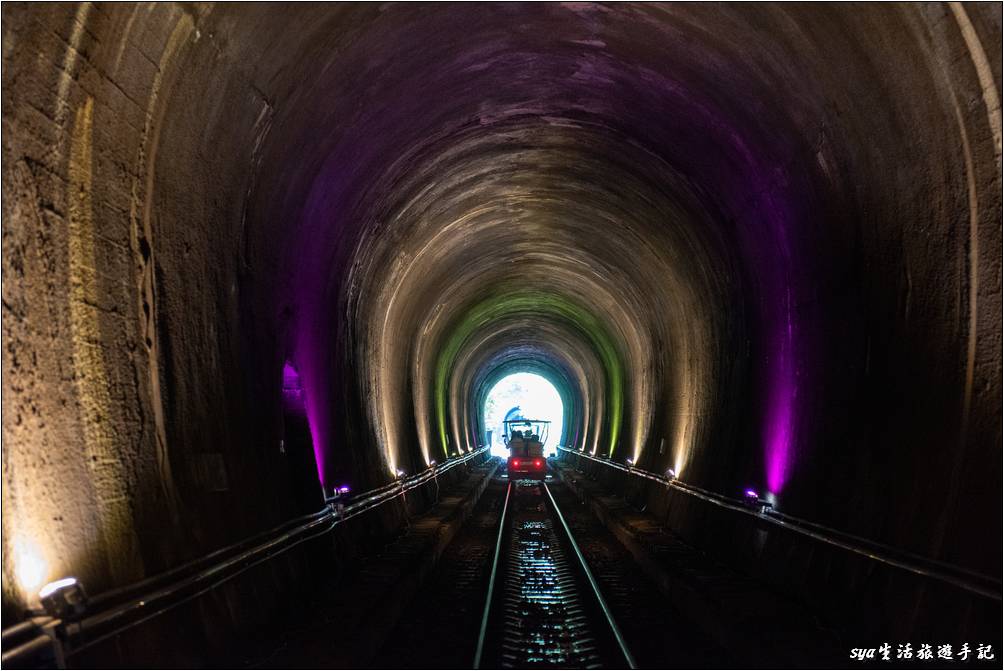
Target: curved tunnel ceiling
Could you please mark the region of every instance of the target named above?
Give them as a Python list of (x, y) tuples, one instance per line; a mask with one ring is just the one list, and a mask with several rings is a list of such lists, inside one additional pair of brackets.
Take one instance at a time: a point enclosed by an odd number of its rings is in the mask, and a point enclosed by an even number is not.
[(563, 434), (556, 436), (558, 444), (575, 447), (594, 446), (599, 441), (601, 415), (604, 399), (605, 375), (601, 364), (589, 344), (580, 339), (572, 338), (549, 322), (542, 326), (539, 319), (514, 321), (506, 328), (501, 328), (472, 343), (467, 354), (458, 355), (451, 385), (451, 398), (467, 403), (451, 407), (454, 419), (453, 432), (459, 437), (465, 426), (470, 432), (468, 440), (477, 445), (486, 427), (481, 425), (482, 409), (489, 392), (499, 380), (515, 372), (528, 372), (538, 374), (550, 382), (558, 392), (563, 406)]
[[(392, 98), (363, 116), (311, 181), (305, 228), (341, 232), (355, 224), (361, 231), (349, 280), (324, 278), (330, 294), (315, 310), (332, 310), (346, 284), (376, 439), (393, 471), (416, 423), (423, 456), (445, 428), (445, 377), (460, 341), (534, 310), (539, 321), (559, 318), (586, 335), (601, 360), (609, 389), (607, 453), (623, 443), (623, 452), (638, 458), (654, 419), (673, 444), (676, 464), (687, 458), (691, 417), (710, 414), (707, 403), (714, 390), (716, 353), (747, 327), (741, 318), (742, 242), (755, 256), (778, 257), (768, 270), (775, 295), (762, 308), (783, 315), (787, 276), (794, 272), (778, 222), (750, 205), (770, 195), (772, 177), (755, 160), (784, 162), (787, 146), (768, 146), (756, 158), (734, 125), (718, 118), (704, 87), (675, 80), (681, 74), (718, 76), (668, 61), (658, 52), (642, 55), (641, 64), (620, 59), (612, 43), (573, 34), (588, 26), (561, 26), (566, 40), (544, 39), (547, 19), (601, 18), (595, 8), (539, 15), (544, 24), (495, 40), (445, 41), (439, 48), (423, 46), (421, 59), (406, 58), (409, 45), (378, 34), (372, 37), (399, 47), (382, 62), (378, 81)], [(370, 153), (385, 163), (374, 166), (371, 182), (347, 204), (336, 185), (346, 170), (344, 158), (352, 155), (355, 173)], [(638, 30), (659, 29), (642, 15), (621, 17), (600, 31), (634, 41)], [(791, 363), (773, 372), (777, 385), (792, 385)], [(729, 230), (732, 218), (752, 219), (746, 231)], [(753, 212), (728, 213), (731, 201)], [(423, 25), (413, 25), (405, 39), (424, 32)], [(306, 243), (315, 251), (320, 241), (310, 234)], [(787, 343), (772, 343), (781, 358)]]
[[(322, 482), (378, 483), (480, 440), (479, 406), (493, 379), (518, 369), (542, 373), (566, 400), (566, 443), (657, 471), (674, 468), (686, 481), (727, 494), (751, 485), (779, 496), (780, 509), (946, 560), (985, 564), (964, 511), (972, 491), (996, 504), (1000, 458), (1000, 376), (1000, 73), (978, 43), (999, 43), (999, 18), (954, 5), (533, 4), (232, 6), (208, 4), (50, 10), (69, 48), (51, 97), (24, 88), (25, 129), (37, 107), (65, 126), (64, 154), (35, 150), (41, 192), (65, 166), (71, 193), (93, 192), (93, 206), (60, 196), (41, 200), (81, 230), (81, 210), (106, 223), (101, 234), (127, 257), (105, 272), (124, 293), (112, 312), (137, 323), (105, 358), (111, 377), (135, 385), (138, 407), (66, 422), (130, 427), (105, 441), (108, 452), (132, 455), (107, 481), (153, 493), (138, 513), (110, 504), (123, 539), (152, 566), (174, 551), (140, 543), (116, 516), (158, 519), (179, 509), (189, 453), (226, 451), (234, 491), (258, 491), (271, 449), (282, 437), (281, 385), (286, 362), (298, 373)], [(232, 524), (219, 512), (226, 534), (254, 531), (255, 520)], [(38, 66), (30, 49), (5, 55), (5, 61)]]
[[(640, 457), (651, 432), (672, 445), (671, 462), (682, 466), (693, 446), (696, 416), (712, 424), (738, 410), (709, 399), (727, 397), (728, 367), (719, 354), (754, 336), (759, 359), (749, 372), (761, 406), (756, 419), (765, 452), (768, 488), (779, 493), (792, 466), (800, 384), (813, 383), (814, 330), (798, 308), (826, 278), (813, 257), (846, 241), (822, 223), (833, 218), (832, 204), (858, 195), (844, 193), (839, 164), (826, 111), (860, 108), (853, 82), (844, 82), (801, 47), (759, 37), (763, 31), (811, 41), (812, 16), (781, 10), (750, 16), (739, 8), (703, 15), (699, 32), (723, 37), (687, 41), (687, 17), (656, 7), (563, 6), (519, 11), (523, 21), (504, 7), (436, 12), (395, 11), (393, 18), (377, 18), (337, 57), (341, 68), (315, 71), (271, 123), (265, 164), (284, 166), (260, 191), (306, 194), (293, 237), (291, 266), (306, 340), (297, 355), (323, 371), (307, 390), (322, 399), (333, 373), (324, 368), (336, 313), (345, 311), (374, 439), (390, 472), (428, 460), (450, 428), (447, 407), (462, 405), (447, 385), (458, 349), (481, 330), (501, 327), (510, 319), (556, 320), (585, 335), (602, 361), (608, 396), (605, 451)], [(310, 149), (286, 174), (291, 148)], [(260, 227), (264, 245), (274, 240), (268, 225)], [(780, 57), (786, 46), (798, 56)]]
[[(581, 332), (604, 361), (604, 378), (610, 382), (610, 452), (620, 439), (637, 458), (659, 388), (685, 413), (701, 402), (696, 377), (713, 375), (700, 360), (700, 342), (712, 339), (709, 311), (726, 306), (724, 282), (711, 268), (729, 268), (732, 262), (714, 239), (714, 222), (683, 179), (661, 160), (618, 133), (572, 119), (520, 119), (466, 128), (452, 134), (448, 145), (406, 162), (409, 176), (388, 175), (398, 202), (372, 215), (377, 225), (363, 233), (349, 282), (360, 351), (379, 444), (393, 472), (412, 423), (407, 398), (415, 396), (414, 418), (422, 451), (427, 461), (433, 433), (442, 433), (446, 424), (446, 379), (457, 350), (480, 330), (502, 328), (508, 319), (533, 316), (539, 326), (553, 320)], [(626, 404), (634, 418), (620, 435)], [(399, 372), (409, 370), (415, 383), (409, 390)], [(674, 360), (656, 360), (655, 347), (670, 353)], [(382, 182), (375, 190), (390, 194)]]
[[(812, 435), (829, 402), (827, 386), (840, 386), (824, 362), (829, 330), (868, 309), (857, 295), (872, 290), (851, 278), (862, 244), (883, 246), (867, 223), (907, 185), (887, 180), (906, 161), (916, 161), (928, 187), (957, 180), (960, 174), (906, 137), (935, 118), (956, 126), (950, 96), (917, 98), (916, 91), (951, 88), (942, 71), (916, 41), (857, 43), (852, 36), (889, 30), (888, 13), (696, 7), (565, 5), (535, 8), (498, 6), (428, 11), (402, 8), (377, 16), (361, 10), (360, 27), (336, 54), (319, 58), (312, 40), (329, 25), (322, 21), (296, 51), (284, 38), (282, 55), (309, 85), (293, 88), (270, 123), (254, 197), (254, 241), (266, 248), (276, 239), (271, 222), (280, 222), (290, 239), (281, 264), (292, 279), (300, 341), (295, 354), (307, 371), (308, 394), (322, 407), (357, 392), (366, 421), (318, 410), (314, 419), (329, 459), (337, 461), (339, 422), (357, 423), (386, 471), (420, 468), (453, 441), (473, 441), (468, 381), (485, 375), (484, 364), (522, 345), (490, 334), (521, 326), (543, 363), (570, 366), (570, 345), (589, 358), (589, 402), (578, 387), (600, 453), (685, 472), (695, 453), (719, 442), (744, 445), (735, 455), (704, 459), (705, 478), (737, 465), (751, 480), (780, 496), (796, 467), (818, 447)], [(903, 11), (899, 37), (923, 30), (913, 14)], [(336, 342), (349, 348), (332, 357)]]

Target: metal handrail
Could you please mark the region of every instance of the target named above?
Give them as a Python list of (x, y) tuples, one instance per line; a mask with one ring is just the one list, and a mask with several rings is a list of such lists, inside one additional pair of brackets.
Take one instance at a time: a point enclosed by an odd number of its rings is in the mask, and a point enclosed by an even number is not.
[[(76, 639), (83, 642), (60, 651), (66, 656), (75, 654), (162, 614), (199, 596), (238, 576), (253, 567), (277, 557), (300, 544), (326, 534), (342, 523), (398, 497), (485, 453), (490, 448), (482, 446), (468, 453), (431, 466), (424, 471), (352, 497), (329, 498), (323, 510), (290, 520), (268, 530), (147, 579), (99, 594), (88, 602), (89, 615), (74, 621), (48, 620), (46, 630), (56, 632), (61, 639), (52, 643), (65, 644)], [(29, 620), (3, 630), (3, 639), (10, 640), (32, 626)], [(37, 646), (25, 651), (19, 646), (4, 653), (3, 660), (6, 664), (17, 656), (34, 652)]]
[(627, 466), (606, 458), (559, 446), (558, 450), (590, 460), (637, 477), (653, 481), (726, 509), (753, 517), (816, 540), (900, 569), (949, 584), (974, 594), (998, 601), (1002, 600), (1001, 581), (991, 576), (919, 555), (771, 509), (763, 511), (750, 508), (744, 501), (657, 474), (632, 466)]

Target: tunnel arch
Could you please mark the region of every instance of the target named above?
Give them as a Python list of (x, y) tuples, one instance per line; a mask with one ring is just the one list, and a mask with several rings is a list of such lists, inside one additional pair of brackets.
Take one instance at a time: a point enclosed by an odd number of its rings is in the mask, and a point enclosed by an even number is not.
[[(459, 418), (466, 427), (472, 425), (472, 418), (476, 419), (478, 406), (488, 385), (488, 378), (495, 373), (514, 369), (518, 365), (525, 365), (529, 371), (539, 367), (549, 368), (562, 380), (561, 388), (569, 390), (570, 400), (565, 403), (566, 412), (577, 418), (573, 423), (571, 419), (565, 421), (565, 428), (575, 425), (579, 428), (580, 440), (584, 445), (590, 435), (594, 443), (599, 440), (601, 428), (599, 408), (604, 406), (603, 365), (588, 343), (569, 332), (556, 331), (554, 325), (537, 320), (526, 324), (518, 320), (507, 328), (483, 334), (481, 339), (459, 355), (453, 378), (460, 380), (451, 396), (450, 410), (455, 421)], [(555, 335), (549, 341), (540, 339), (541, 330), (555, 330)], [(463, 403), (468, 403), (465, 414)]]
[[(513, 327), (506, 328), (505, 323), (515, 321), (514, 327), (524, 331), (547, 334), (551, 328), (572, 331), (570, 336), (579, 340), (595, 354), (595, 358), (601, 362), (601, 367), (595, 370), (604, 385), (605, 397), (610, 397), (604, 409), (608, 417), (616, 417), (605, 432), (610, 446), (616, 441), (620, 427), (620, 416), (623, 411), (623, 370), (617, 345), (597, 321), (575, 305), (551, 296), (543, 295), (503, 294), (486, 303), (481, 303), (468, 313), (474, 317), (465, 319), (462, 327), (451, 336), (450, 346), (444, 348), (437, 364), (439, 370), (449, 367), (461, 349), (468, 334), (489, 324), (505, 337)], [(445, 419), (448, 393), (444, 380), (437, 379), (437, 410)], [(450, 399), (452, 406), (456, 406), (459, 399)], [(595, 391), (592, 396), (599, 397)]]
[[(506, 381), (518, 380), (527, 393), (535, 396), (537, 407), (527, 405), (526, 401), (521, 400), (519, 405), (514, 408), (518, 413), (512, 417), (545, 420), (549, 422), (547, 435), (540, 434), (546, 456), (556, 456), (558, 446), (562, 445), (567, 432), (564, 421), (572, 415), (568, 406), (569, 397), (548, 376), (554, 372), (543, 366), (536, 366), (531, 369), (524, 365), (513, 367), (487, 386), (478, 408), (480, 435), (485, 436), (489, 427), (487, 405), (492, 398), (504, 393), (502, 386)], [(494, 450), (495, 446), (488, 443), (477, 443), (481, 445), (489, 445), (494, 456), (509, 456)], [(500, 416), (500, 421), (510, 419), (509, 413)], [(553, 413), (554, 403), (561, 411)], [(541, 408), (539, 404), (545, 404), (548, 408)]]
[[(538, 151), (505, 148), (505, 152), (513, 152), (514, 165), (499, 174), (494, 161), (486, 164), (483, 157), (474, 168), (489, 171), (483, 174), (477, 172), (467, 179), (480, 185), (475, 192), (480, 209), (473, 215), (466, 215), (460, 210), (442, 215), (455, 223), (441, 228), (432, 216), (421, 209), (429, 207), (425, 203), (450, 203), (450, 196), (432, 188), (414, 187), (420, 190), (421, 199), (405, 198), (410, 210), (421, 211), (431, 238), (421, 238), (420, 227), (412, 227), (408, 233), (416, 242), (381, 233), (379, 239), (390, 254), (398, 255), (401, 246), (415, 245), (429, 260), (420, 256), (396, 257), (406, 259), (407, 263), (392, 270), (400, 279), (397, 285), (381, 276), (380, 285), (386, 296), (394, 296), (394, 302), (388, 303), (377, 296), (361, 296), (359, 304), (383, 303), (391, 306), (400, 305), (401, 314), (393, 317), (388, 313), (375, 313), (383, 323), (417, 323), (423, 317), (410, 311), (419, 303), (413, 299), (423, 291), (439, 292), (453, 297), (455, 304), (464, 305), (466, 300), (474, 302), (477, 298), (466, 299), (464, 292), (484, 287), (481, 291), (492, 297), (482, 300), (504, 300), (500, 295), (520, 284), (532, 287), (534, 283), (553, 282), (564, 273), (571, 278), (560, 292), (531, 290), (521, 301), (544, 304), (561, 302), (560, 294), (575, 296), (574, 304), (589, 305), (581, 318), (598, 308), (603, 316), (594, 323), (594, 329), (601, 322), (607, 324), (601, 331), (610, 330), (619, 337), (621, 353), (615, 356), (611, 344), (601, 350), (606, 360), (608, 376), (613, 384), (608, 395), (615, 399), (609, 415), (613, 424), (611, 431), (611, 444), (604, 450), (609, 453), (619, 433), (623, 402), (618, 399), (625, 393), (621, 360), (630, 355), (643, 368), (652, 366), (651, 344), (646, 333), (639, 325), (645, 322), (643, 315), (646, 310), (633, 299), (625, 280), (623, 292), (615, 298), (605, 286), (603, 274), (625, 275), (625, 268), (619, 263), (612, 264), (598, 247), (582, 259), (570, 258), (568, 242), (574, 234), (574, 218), (585, 220), (597, 217), (584, 210), (574, 210), (556, 220), (544, 207), (555, 203), (567, 209), (572, 201), (569, 197), (548, 196), (543, 200), (536, 193), (547, 194), (546, 188), (535, 183), (527, 196), (499, 195), (496, 205), (487, 191), (508, 186), (513, 177), (525, 173), (534, 174), (531, 166), (542, 162), (546, 157)], [(379, 369), (385, 380), (406, 363), (408, 357), (420, 362), (431, 351), (437, 347), (437, 321), (441, 314), (441, 306), (431, 309), (432, 319), (423, 327), (420, 347), (425, 349), (412, 355), (411, 345), (405, 340), (403, 346), (395, 346), (390, 342), (399, 335), (381, 326), (373, 326), (371, 332), (382, 328), (384, 340), (375, 344), (380, 352), (396, 352), (395, 358), (380, 362)], [(450, 246), (444, 243), (458, 228), (484, 232), (477, 257), (487, 261), (487, 268), (475, 268), (470, 279), (454, 272), (455, 263), (442, 255), (450, 252)], [(518, 120), (514, 125), (504, 124), (500, 132), (530, 132), (539, 143), (561, 143), (561, 135), (568, 133), (585, 133), (587, 137), (607, 137), (604, 133), (588, 127), (580, 130), (575, 122), (559, 127), (559, 138), (553, 138), (551, 128), (539, 129), (532, 123), (528, 129), (526, 120)], [(620, 253), (626, 258), (635, 256), (639, 267), (652, 258), (653, 267), (661, 269), (665, 277), (673, 277), (672, 266), (659, 263), (651, 248), (635, 247), (634, 243), (641, 238), (638, 233), (631, 234), (629, 228), (622, 237), (609, 238), (603, 242), (608, 249), (615, 240), (620, 244)], [(648, 378), (639, 372), (634, 378), (628, 399), (640, 408), (651, 405), (653, 393)], [(415, 378), (416, 415), (421, 424), (422, 410), (428, 405), (424, 399), (428, 364), (418, 364), (425, 366), (425, 372), (418, 372)], [(445, 397), (443, 386), (445, 371), (442, 364), (437, 364), (438, 370), (435, 383), (437, 423), (443, 424)], [(496, 226), (496, 215), (515, 205), (526, 210), (525, 217), (533, 217), (521, 226), (511, 215), (507, 218), (506, 230)], [(613, 196), (628, 200), (608, 216), (612, 222), (622, 218), (631, 221), (630, 199), (635, 196), (627, 189)], [(646, 426), (639, 413), (632, 429), (631, 448), (636, 458), (642, 447)], [(551, 189), (568, 190), (567, 185), (583, 179), (554, 167), (555, 176), (551, 178)], [(423, 290), (435, 281), (436, 268), (450, 268), (449, 280), (454, 286)], [(371, 262), (382, 267), (396, 268), (389, 258), (381, 257), (379, 250), (372, 253), (359, 251), (357, 258), (373, 258)], [(661, 203), (668, 212), (684, 207), (701, 211), (693, 202), (679, 205), (680, 195), (674, 192), (672, 200), (665, 200)], [(624, 166), (626, 184), (641, 177), (642, 172), (627, 160)], [(423, 458), (428, 458), (429, 432), (420, 428)], [(381, 215), (381, 219), (405, 222), (409, 220), (404, 213)], [(450, 156), (439, 160), (448, 162), (470, 157), (471, 151), (453, 151), (460, 159)], [(396, 423), (387, 417), (395, 412), (386, 407), (380, 425), (392, 426)], [(540, 223), (553, 220), (546, 229), (552, 240), (540, 238)], [(568, 238), (562, 238), (557, 227), (560, 221), (567, 221)], [(470, 257), (473, 250), (465, 250), (464, 267), (473, 266), (477, 262)], [(655, 188), (652, 176), (647, 176), (639, 189)], [(418, 285), (407, 289), (409, 273), (416, 273)], [(520, 267), (523, 262), (532, 274), (517, 270), (509, 272), (505, 266)], [(369, 382), (369, 387), (379, 390), (387, 385), (375, 379)], [(588, 165), (586, 155), (580, 155), (571, 165)], [(390, 405), (400, 407), (403, 402), (402, 389), (398, 388), (398, 398)], [(671, 325), (664, 324), (667, 340), (674, 339)], [(466, 192), (465, 183), (462, 179), (454, 188), (462, 193)], [(459, 345), (457, 341), (445, 347), (446, 358), (451, 357), (450, 348)], [(673, 352), (687, 352), (688, 346), (682, 342)], [(354, 269), (365, 277), (378, 277), (371, 272)], [(666, 295), (654, 286), (648, 293), (652, 295)], [(447, 166), (435, 169), (450, 175), (449, 162)], [(588, 297), (582, 286), (588, 286), (595, 294)], [(493, 314), (498, 318), (504, 308), (497, 308)], [(482, 306), (459, 309), (482, 310), (487, 308)], [(668, 312), (678, 312), (680, 308), (662, 308)], [(475, 138), (479, 144), (485, 144), (484, 138)], [(501, 258), (509, 262), (502, 265), (496, 261)], [(691, 324), (698, 329), (702, 323), (696, 321)], [(575, 151), (579, 144), (565, 150)], [(635, 154), (644, 153), (637, 149), (631, 149)], [(593, 305), (597, 296), (601, 297), (597, 305)], [(375, 354), (373, 358), (380, 361), (380, 354)], [(592, 160), (595, 165), (597, 159), (594, 152)], [(668, 175), (662, 187), (671, 180)], [(410, 291), (405, 298), (401, 291)], [(359, 292), (365, 291), (365, 286), (360, 286)], [(438, 162), (434, 160), (431, 165), (438, 166)], [(558, 146), (565, 147), (567, 140)], [(692, 241), (690, 247), (699, 243)]]
[(559, 364), (554, 364), (548, 361), (517, 354), (509, 354), (506, 359), (496, 364), (477, 386), (471, 405), (478, 410), (470, 433), (483, 436), (488, 427), (484, 426), (484, 407), (491, 390), (504, 379), (517, 373), (530, 373), (540, 377), (553, 387), (561, 400), (562, 408), (562, 431), (555, 436), (558, 445), (565, 445), (570, 433), (578, 433), (575, 429), (581, 417), (582, 399), (581, 390), (568, 378), (568, 371)]
[[(845, 7), (664, 5), (587, 5), (451, 7), (310, 6), (285, 14), (266, 6), (164, 4), (148, 7), (61, 6), (4, 12), (15, 45), (5, 55), (5, 219), (22, 223), (5, 244), (5, 336), (5, 457), (5, 521), (29, 531), (54, 573), (77, 569), (97, 590), (166, 568), (289, 517), (290, 492), (264, 477), (282, 464), (280, 407), (282, 361), (296, 361), (325, 482), (386, 483), (399, 459), (415, 470), (443, 428), (459, 442), (490, 360), (507, 347), (479, 330), (453, 342), (466, 314), (506, 292), (575, 303), (605, 329), (623, 369), (622, 448), (654, 472), (675, 464), (686, 481), (726, 494), (750, 486), (776, 492), (783, 510), (944, 561), (999, 573), (1000, 553), (987, 556), (968, 506), (996, 509), (1000, 480), (1000, 179), (999, 68), (979, 53), (1000, 43), (999, 15), (978, 6)], [(582, 445), (609, 446), (614, 388), (585, 374), (606, 369), (595, 344), (555, 326), (542, 338), (518, 334), (523, 307), (509, 314), (512, 351), (567, 353), (568, 376), (582, 392)], [(224, 466), (226, 494), (205, 486), (194, 465), (207, 453)], [(55, 507), (69, 488), (87, 504), (71, 512)], [(47, 476), (53, 463), (68, 474), (64, 485)], [(135, 533), (148, 525), (167, 530), (156, 538)]]

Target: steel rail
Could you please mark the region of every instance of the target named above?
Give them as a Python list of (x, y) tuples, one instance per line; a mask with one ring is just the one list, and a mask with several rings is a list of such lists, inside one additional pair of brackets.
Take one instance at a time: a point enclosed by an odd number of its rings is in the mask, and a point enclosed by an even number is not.
[(603, 613), (609, 627), (615, 639), (629, 669), (637, 669), (636, 662), (626, 643), (623, 635), (613, 616), (612, 612), (604, 597), (597, 581), (588, 564), (548, 485), (544, 481), (542, 485), (551, 503), (552, 508), (564, 531), (567, 539), (579, 562), (579, 566), (586, 577), (592, 589), (593, 594)]
[(609, 459), (559, 446), (559, 450), (641, 478), (657, 482), (675, 490), (732, 511), (752, 517), (810, 538), (894, 567), (948, 584), (971, 593), (998, 601), (1002, 600), (1001, 582), (993, 577), (968, 569), (932, 559), (803, 519), (773, 510), (762, 512), (750, 508), (744, 501), (682, 482), (675, 478), (671, 479), (633, 466), (629, 467)]
[(473, 665), (472, 669), (480, 669), (488, 627), (490, 613), (500, 558), (502, 543), (505, 529), (508, 507), (513, 484), (510, 480), (507, 486), (506, 495), (500, 519), (494, 554), (485, 601)]

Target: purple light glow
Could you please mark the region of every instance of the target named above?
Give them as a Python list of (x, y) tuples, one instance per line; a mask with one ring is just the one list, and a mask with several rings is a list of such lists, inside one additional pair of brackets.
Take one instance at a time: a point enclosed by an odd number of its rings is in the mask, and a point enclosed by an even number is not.
[(792, 448), (792, 427), (797, 387), (793, 355), (793, 329), (789, 289), (786, 293), (784, 316), (776, 320), (777, 326), (772, 344), (772, 356), (769, 365), (769, 383), (764, 431), (766, 454), (767, 484), (770, 491), (777, 492), (782, 490), (787, 479), (793, 459)]
[(796, 352), (797, 314), (793, 308), (793, 293), (797, 292), (802, 278), (797, 256), (793, 254), (789, 228), (792, 220), (799, 218), (798, 205), (784, 188), (764, 183), (757, 210), (763, 216), (760, 225), (768, 232), (766, 236), (749, 242), (760, 249), (760, 256), (770, 262), (761, 266), (760, 273), (764, 299), (761, 303), (762, 320), (765, 326), (763, 345), (766, 355), (761, 368), (765, 402), (761, 425), (766, 485), (771, 492), (780, 493), (790, 476), (796, 456), (795, 423), (797, 417), (798, 357)]
[(745, 492), (745, 496), (749, 498), (759, 498), (758, 493), (751, 489), (747, 489)]
[[(808, 285), (809, 272), (801, 273), (800, 238), (790, 233), (801, 220), (812, 192), (800, 188), (802, 178), (790, 168), (798, 140), (771, 135), (768, 143), (754, 126), (760, 115), (720, 106), (721, 101), (673, 74), (680, 69), (652, 69), (645, 88), (623, 87), (620, 63), (615, 58), (590, 60), (581, 97), (584, 111), (601, 117), (621, 118), (620, 104), (608, 101), (632, 101), (626, 108), (636, 110), (638, 127), (656, 148), (671, 148), (683, 174), (691, 175), (694, 183), (715, 184), (722, 195), (721, 208), (738, 222), (736, 229), (759, 304), (762, 344), (753, 379), (764, 405), (757, 408), (759, 448), (763, 450), (764, 474), (756, 479), (780, 495), (793, 470), (797, 450), (795, 421), (809, 425), (805, 395), (815, 385), (805, 385), (802, 399), (796, 400), (796, 370), (812, 373), (813, 344), (804, 342), (814, 322), (802, 315), (793, 323), (788, 297)], [(331, 481), (337, 443), (340, 384), (348, 372), (333, 362), (331, 334), (336, 333), (332, 293), (349, 273), (352, 260), (326, 241), (356, 241), (359, 225), (374, 206), (361, 196), (376, 177), (387, 172), (386, 157), (400, 155), (403, 140), (412, 138), (387, 129), (408, 128), (419, 139), (442, 124), (440, 108), (426, 104), (428, 83), (418, 78), (404, 78), (381, 101), (388, 113), (370, 115), (352, 134), (318, 134), (324, 165), (317, 169), (305, 205), (289, 215), (297, 220), (289, 258), (293, 279), (290, 295), (300, 336), (295, 359), (303, 377), (306, 407), (321, 481)], [(416, 461), (395, 453), (407, 449), (399, 438), (408, 414), (388, 400), (371, 413), (388, 466)], [(518, 78), (501, 77), (488, 68), (464, 85), (464, 92), (493, 84), (499, 101), (525, 99)], [(456, 97), (457, 111), (469, 104), (472, 117), (479, 115), (483, 125), (494, 125), (521, 108), (501, 103)], [(542, 110), (559, 115), (569, 106), (562, 90), (552, 90), (537, 103)], [(584, 426), (567, 445), (596, 453), (594, 428)], [(648, 110), (662, 110), (660, 117), (678, 119), (681, 123), (644, 125)], [(674, 463), (685, 470), (687, 446)], [(705, 160), (712, 147), (722, 160)], [(370, 45), (375, 55), (388, 47)], [(623, 123), (633, 128), (633, 112)], [(364, 52), (365, 41), (354, 47)], [(377, 385), (374, 393), (386, 393)]]
[(301, 337), (296, 360), (299, 366), (299, 371), (288, 364), (284, 371), (284, 379), (287, 368), (299, 374), (302, 404), (310, 431), (319, 481), (323, 487), (327, 488), (332, 479), (332, 474), (328, 473), (326, 456), (327, 442), (326, 437), (330, 432), (326, 423), (331, 419), (323, 409), (323, 400), (326, 396), (327, 385), (323, 374), (317, 374), (321, 367), (308, 353), (318, 350), (305, 345), (306, 338)]
[(349, 486), (345, 485), (338, 487), (337, 492), (342, 495), (348, 494), (351, 491)]
[(303, 397), (303, 390), (300, 381), (300, 377), (295, 368), (288, 362), (286, 362), (283, 369), (282, 397), (285, 410), (299, 414), (305, 414), (305, 409)]

